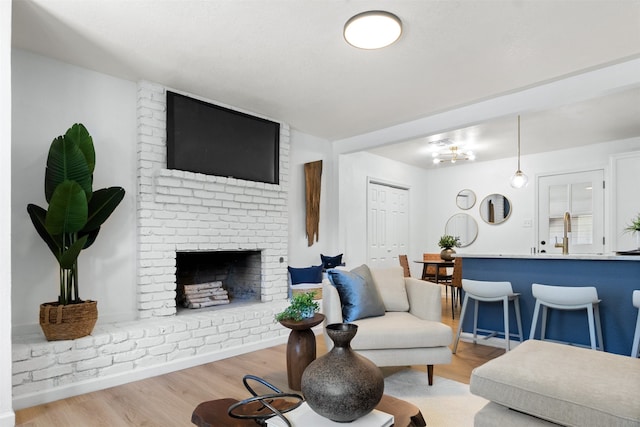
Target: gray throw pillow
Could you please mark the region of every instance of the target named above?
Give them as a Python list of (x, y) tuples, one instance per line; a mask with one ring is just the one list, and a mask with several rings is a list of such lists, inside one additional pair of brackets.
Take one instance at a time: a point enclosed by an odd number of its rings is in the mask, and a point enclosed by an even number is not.
[(331, 283), (337, 290), (341, 300), (343, 317), (344, 322), (349, 322), (363, 318), (381, 316), (385, 314), (385, 305), (373, 280), (369, 269), (365, 264), (350, 271), (333, 269), (328, 271), (328, 276)]

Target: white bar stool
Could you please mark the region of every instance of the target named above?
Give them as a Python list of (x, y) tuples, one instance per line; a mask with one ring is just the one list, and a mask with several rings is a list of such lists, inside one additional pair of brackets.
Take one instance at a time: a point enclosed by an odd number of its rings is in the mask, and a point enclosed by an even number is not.
[[(462, 279), (462, 287), (465, 292), (459, 323), (458, 329), (452, 353), (456, 353), (467, 305), (469, 299), (473, 299), (475, 303), (474, 310), (473, 343), (477, 343), (477, 331), (489, 333), (484, 339), (497, 335), (499, 333), (505, 335), (505, 348), (507, 352), (510, 350), (510, 336), (517, 336), (522, 343), (523, 337), (519, 301), (519, 293), (514, 293), (510, 282), (502, 282), (480, 281), (466, 279)], [(504, 332), (494, 331), (477, 328), (479, 302), (502, 302), (503, 308)], [(518, 330), (518, 334), (510, 333), (509, 322), (509, 302), (513, 300)]]
[(639, 357), (640, 331), (640, 290), (634, 290), (632, 296), (632, 300), (633, 306), (639, 309), (637, 319), (632, 349), (631, 356), (635, 358)]
[[(563, 310), (576, 310), (587, 309), (591, 349), (603, 351), (603, 343), (602, 332), (599, 313), (599, 301), (596, 287), (576, 287), (554, 286), (538, 284), (532, 284), (532, 292), (536, 301), (531, 328), (529, 339), (534, 339), (536, 329), (540, 306), (543, 308), (542, 313), (541, 332), (540, 339), (545, 340), (547, 313), (548, 308)], [(595, 320), (595, 329), (599, 346), (596, 345), (596, 336), (594, 332), (594, 318)]]

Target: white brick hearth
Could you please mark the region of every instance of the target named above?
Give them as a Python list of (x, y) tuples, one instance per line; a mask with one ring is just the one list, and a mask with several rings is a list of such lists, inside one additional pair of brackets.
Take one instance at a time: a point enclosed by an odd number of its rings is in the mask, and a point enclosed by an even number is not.
[(254, 304), (244, 307), (229, 307), (215, 311), (196, 312), (192, 314), (122, 323), (97, 326), (91, 336), (75, 340), (47, 342), (41, 334), (15, 338), (13, 344), (13, 404), (15, 410), (47, 402), (209, 362), (285, 342), (289, 330), (274, 322), (274, 314), (287, 305), (285, 301), (266, 304)]
[[(280, 124), (280, 145), (279, 184), (267, 184), (166, 169), (166, 94), (163, 86), (141, 81), (138, 86), (138, 182), (137, 205), (138, 257), (137, 284), (138, 321), (98, 325), (91, 336), (72, 341), (47, 342), (41, 334), (18, 337), (13, 342), (13, 384), (14, 410), (219, 359), (285, 342), (288, 330), (273, 321), (273, 316), (287, 305), (288, 288), (287, 279), (289, 160), (289, 126)], [(233, 251), (238, 250), (260, 251), (262, 283), (259, 302), (176, 312), (176, 252), (203, 251)]]

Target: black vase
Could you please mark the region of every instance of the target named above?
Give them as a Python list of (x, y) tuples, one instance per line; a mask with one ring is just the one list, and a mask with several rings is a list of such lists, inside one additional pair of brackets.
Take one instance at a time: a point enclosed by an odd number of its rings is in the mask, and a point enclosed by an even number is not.
[(357, 325), (345, 323), (327, 325), (326, 332), (335, 345), (330, 352), (312, 362), (304, 371), (301, 381), (301, 390), (309, 406), (317, 413), (336, 422), (351, 422), (371, 412), (380, 401), (384, 392), (384, 380), (380, 370), (373, 362), (351, 350), (350, 343), (357, 331)]

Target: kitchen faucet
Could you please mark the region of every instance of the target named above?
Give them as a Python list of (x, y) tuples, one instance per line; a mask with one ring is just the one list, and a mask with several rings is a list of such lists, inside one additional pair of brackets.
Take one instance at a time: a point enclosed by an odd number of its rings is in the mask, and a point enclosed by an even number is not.
[(556, 238), (556, 242), (554, 247), (558, 248), (562, 247), (562, 254), (565, 255), (569, 254), (569, 242), (568, 233), (571, 232), (571, 217), (569, 212), (564, 212), (563, 229), (563, 236), (562, 243), (558, 243)]

